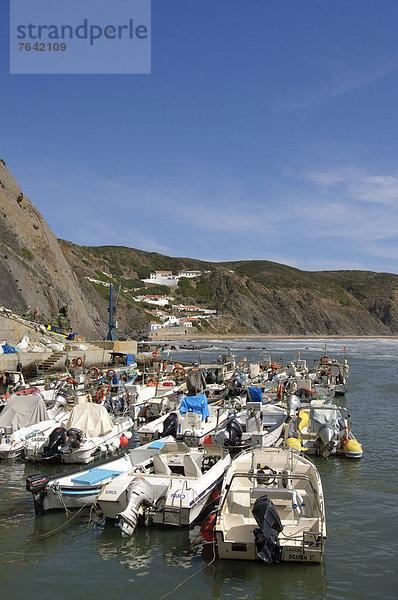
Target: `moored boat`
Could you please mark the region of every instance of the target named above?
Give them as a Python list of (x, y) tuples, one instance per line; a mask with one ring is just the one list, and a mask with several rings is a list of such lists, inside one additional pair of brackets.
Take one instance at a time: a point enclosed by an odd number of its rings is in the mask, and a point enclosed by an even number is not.
[(221, 498), (214, 529), (214, 533), (219, 557), (223, 559), (260, 560), (266, 563), (273, 563), (281, 561), (293, 562), (320, 563), (322, 560), (326, 535), (326, 520), (324, 498), (321, 478), (314, 464), (306, 458), (288, 449), (276, 448), (256, 448), (241, 453), (231, 464), (225, 476), (221, 494)]
[(160, 448), (147, 469), (133, 469), (115, 478), (103, 488), (98, 498), (98, 503), (105, 517), (118, 520), (123, 534), (128, 535), (132, 534), (140, 518), (144, 519), (146, 524), (157, 524), (177, 526), (189, 526), (195, 521), (215, 495), (216, 489), (231, 462), (229, 454), (224, 454), (221, 448), (189, 448), (185, 443), (178, 441), (168, 442), (163, 439), (154, 443), (159, 444)]

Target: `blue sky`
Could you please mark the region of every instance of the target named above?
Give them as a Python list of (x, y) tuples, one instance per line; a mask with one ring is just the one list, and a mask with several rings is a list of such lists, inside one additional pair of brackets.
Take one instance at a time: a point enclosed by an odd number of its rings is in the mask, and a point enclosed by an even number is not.
[(398, 3), (394, 0), (152, 0), (152, 75), (9, 75), (8, 3), (1, 3), (0, 117), (0, 156), (58, 237), (86, 245), (123, 245), (175, 256), (185, 256), (209, 260), (266, 259), (308, 270), (360, 269), (398, 273)]

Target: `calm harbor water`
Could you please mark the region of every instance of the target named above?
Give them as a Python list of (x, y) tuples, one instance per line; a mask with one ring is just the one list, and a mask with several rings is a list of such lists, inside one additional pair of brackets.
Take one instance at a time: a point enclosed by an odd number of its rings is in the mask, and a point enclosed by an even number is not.
[[(295, 352), (300, 351), (310, 367), (327, 343), (327, 355), (344, 357), (343, 346), (350, 366), (349, 391), (339, 402), (350, 410), (354, 434), (363, 445), (364, 455), (360, 461), (342, 458), (314, 459), (322, 476), (326, 500), (328, 536), (323, 564), (319, 566), (278, 564), (273, 566), (235, 561), (211, 561), (211, 557), (203, 557), (199, 526), (189, 530), (153, 528), (138, 528), (131, 539), (121, 538), (119, 530), (108, 524), (104, 525), (87, 509), (78, 513), (67, 523), (63, 511), (35, 518), (32, 498), (24, 488), (27, 474), (41, 471), (40, 466), (8, 461), (0, 462), (0, 600), (40, 599), (75, 600), (134, 598), (138, 600), (159, 600), (184, 581), (186, 582), (166, 597), (176, 600), (216, 599), (237, 600), (275, 598), (279, 600), (310, 599), (363, 600), (367, 598), (389, 600), (397, 597), (398, 579), (396, 565), (398, 530), (397, 424), (398, 418), (398, 339), (306, 340), (279, 340), (248, 340), (212, 341), (198, 351), (173, 351), (168, 355), (175, 360), (214, 360), (228, 348), (240, 359), (247, 356), (248, 361), (260, 358), (262, 352), (270, 354), (274, 360), (293, 360)], [(45, 473), (60, 472), (60, 466), (44, 466)]]

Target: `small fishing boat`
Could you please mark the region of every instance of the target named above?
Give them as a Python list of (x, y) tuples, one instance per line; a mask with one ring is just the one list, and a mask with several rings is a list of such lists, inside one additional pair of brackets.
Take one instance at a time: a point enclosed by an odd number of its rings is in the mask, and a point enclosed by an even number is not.
[(168, 442), (164, 439), (153, 443), (159, 446), (159, 452), (153, 456), (151, 463), (143, 468), (133, 468), (128, 472), (114, 478), (101, 492), (98, 497), (98, 503), (105, 517), (118, 520), (123, 535), (132, 535), (140, 517), (147, 524), (156, 524), (179, 526), (189, 526), (197, 519), (209, 502), (215, 499), (219, 492), (218, 486), (231, 462), (229, 454), (223, 455), (223, 450), (217, 447), (191, 448), (181, 441)]
[(7, 404), (0, 414), (0, 457), (5, 459), (8, 458), (16, 458), (21, 456), (25, 443), (29, 440), (46, 438), (55, 427), (60, 426), (68, 419), (69, 413), (64, 407), (59, 407), (57, 404), (53, 409), (47, 410), (45, 403), (40, 394), (32, 393), (30, 389), (22, 390), (28, 393), (16, 393), (8, 399)]
[(149, 423), (145, 424), (139, 428), (137, 432), (140, 443), (143, 444), (162, 437), (166, 435), (173, 435), (176, 439), (180, 439), (190, 446), (197, 446), (203, 443), (205, 437), (213, 432), (226, 421), (230, 415), (230, 411), (228, 408), (216, 406), (215, 404), (208, 405), (205, 393), (194, 396), (183, 396), (179, 409), (168, 413)]
[(280, 561), (314, 563), (322, 562), (326, 533), (326, 522), (324, 498), (321, 478), (314, 464), (306, 458), (288, 449), (276, 448), (257, 448), (243, 452), (233, 460), (225, 476), (221, 493), (221, 499), (214, 527), (213, 534), (217, 544), (218, 555), (222, 559), (259, 560), (268, 563), (275, 563)]
[(314, 381), (327, 385), (335, 391), (336, 396), (344, 396), (348, 387), (347, 382), (349, 371), (348, 361), (345, 358), (342, 363), (336, 358), (332, 358), (324, 354), (321, 357), (313, 375)]
[[(79, 508), (92, 505), (96, 500), (103, 486), (108, 483), (115, 477), (125, 472), (136, 470), (148, 469), (155, 454), (159, 452), (159, 445), (157, 441), (143, 446), (139, 446), (132, 448), (120, 456), (95, 463), (92, 468), (81, 470), (76, 470), (67, 474), (61, 474), (51, 478), (45, 474), (41, 473), (31, 474), (26, 480), (26, 489), (33, 494), (36, 516), (43, 514), (49, 510)], [(162, 440), (166, 442), (174, 441), (171, 436)]]
[(285, 443), (287, 447), (310, 454), (317, 454), (325, 458), (331, 455), (341, 455), (350, 458), (361, 458), (363, 454), (363, 448), (352, 433), (350, 420), (347, 409), (334, 405), (326, 405), (301, 409), (296, 416), (291, 419), (285, 435)]
[(104, 455), (113, 453), (120, 448), (120, 439), (123, 434), (127, 437), (131, 437), (130, 429), (133, 425), (132, 419), (128, 416), (110, 416), (104, 405), (85, 402), (73, 407), (69, 414), (69, 418), (63, 426), (53, 427), (51, 433), (26, 440), (23, 446), (23, 455), (26, 460), (33, 461), (45, 461), (69, 463), (88, 463)]
[(283, 408), (279, 406), (270, 404), (262, 404), (259, 402), (247, 402), (245, 408), (229, 418), (223, 427), (219, 429), (216, 433), (205, 439), (205, 443), (210, 443), (226, 447), (235, 453), (245, 448), (258, 446), (267, 447), (276, 444), (282, 435), (284, 426), (287, 418), (287, 411)]

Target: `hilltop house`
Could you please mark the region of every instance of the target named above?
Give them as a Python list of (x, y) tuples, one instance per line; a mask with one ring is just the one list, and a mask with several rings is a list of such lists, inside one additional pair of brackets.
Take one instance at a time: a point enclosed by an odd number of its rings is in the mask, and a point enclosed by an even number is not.
[(182, 277), (189, 278), (193, 278), (202, 275), (203, 271), (191, 270), (187, 270), (183, 271), (179, 271), (177, 275), (173, 275), (171, 271), (156, 271), (150, 274), (148, 279), (142, 279), (143, 282), (148, 283), (162, 285), (166, 285), (170, 287), (176, 287), (180, 278)]

